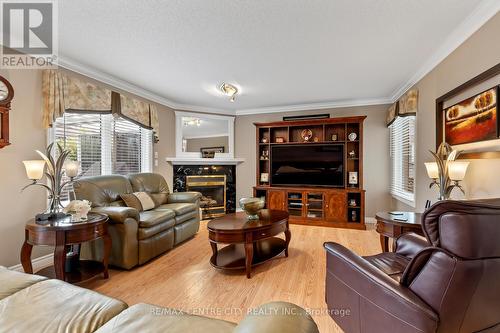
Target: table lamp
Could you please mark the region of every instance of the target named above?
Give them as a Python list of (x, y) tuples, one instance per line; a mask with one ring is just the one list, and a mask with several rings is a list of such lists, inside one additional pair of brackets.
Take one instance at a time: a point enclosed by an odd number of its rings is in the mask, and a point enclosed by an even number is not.
[(455, 160), (461, 152), (450, 149), (452, 148), (446, 143), (442, 143), (439, 147), (437, 153), (431, 152), (436, 161), (434, 162), (426, 162), (425, 165), (429, 178), (433, 180), (429, 186), (429, 189), (436, 185), (440, 190), (439, 200), (448, 200), (452, 191), (455, 187), (459, 188), (462, 193), (465, 194), (464, 190), (460, 183), (465, 177), (469, 162)]
[[(36, 151), (42, 158), (42, 160), (31, 160), (23, 161), (26, 171), (27, 177), (33, 182), (23, 187), (22, 192), (28, 187), (35, 185), (45, 188), (48, 192), (49, 206), (46, 212), (36, 215), (36, 220), (40, 221), (60, 218), (68, 215), (62, 212), (63, 207), (61, 203), (61, 194), (66, 185), (71, 184), (78, 175), (79, 165), (78, 161), (66, 161), (66, 160), (71, 151), (67, 150), (63, 150), (61, 146), (57, 143), (58, 154), (58, 158), (54, 159), (52, 152), (54, 146), (54, 142), (47, 147), (46, 154)], [(42, 179), (44, 174), (48, 181), (48, 185), (37, 182)], [(71, 179), (67, 181), (63, 181), (64, 174)]]

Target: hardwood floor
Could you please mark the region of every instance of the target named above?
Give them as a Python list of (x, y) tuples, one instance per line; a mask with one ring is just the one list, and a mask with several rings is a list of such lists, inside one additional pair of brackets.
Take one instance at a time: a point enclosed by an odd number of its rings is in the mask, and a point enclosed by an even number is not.
[[(173, 308), (181, 309), (185, 311), (236, 322), (242, 319), (248, 309), (270, 301), (278, 300), (291, 302), (318, 312), (327, 308), (324, 299), (325, 277), (325, 254), (322, 244), (326, 241), (334, 241), (342, 244), (361, 255), (370, 255), (381, 251), (378, 234), (373, 230), (363, 231), (309, 226), (291, 225), (292, 236), (290, 245), (289, 258), (280, 257), (254, 268), (251, 279), (246, 279), (244, 271), (227, 273), (214, 269), (209, 262), (211, 252), (205, 223), (202, 222), (200, 231), (194, 238), (147, 264), (129, 271), (111, 270), (109, 280), (96, 279), (83, 286), (127, 302), (130, 305), (143, 302)], [(327, 314), (318, 313), (313, 316), (322, 333), (342, 331)]]

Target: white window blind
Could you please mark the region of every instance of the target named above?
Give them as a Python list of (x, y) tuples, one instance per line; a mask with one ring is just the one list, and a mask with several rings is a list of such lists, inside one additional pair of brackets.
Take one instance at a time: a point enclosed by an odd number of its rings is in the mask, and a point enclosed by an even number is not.
[(415, 203), (415, 116), (407, 116), (405, 117), (397, 117), (395, 121), (390, 125), (390, 148), (391, 170), (391, 194), (395, 197), (411, 203)]
[[(53, 140), (59, 143), (62, 147), (71, 151), (69, 158), (80, 162), (80, 173), (83, 177), (113, 174), (125, 174), (141, 172), (152, 172), (152, 131), (141, 127), (130, 121), (120, 118), (115, 118), (110, 114), (65, 113), (63, 117), (57, 119), (53, 126)], [(63, 199), (68, 201), (68, 190), (64, 195)]]

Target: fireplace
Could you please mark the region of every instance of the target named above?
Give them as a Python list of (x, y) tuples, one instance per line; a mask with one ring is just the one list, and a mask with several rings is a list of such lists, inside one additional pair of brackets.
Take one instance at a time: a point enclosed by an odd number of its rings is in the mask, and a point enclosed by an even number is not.
[(209, 219), (219, 217), (225, 215), (226, 211), (226, 175), (191, 175), (186, 177), (186, 191), (196, 191), (201, 193), (202, 197), (200, 200), (200, 207), (202, 211), (202, 215), (203, 219)]
[(203, 213), (203, 218), (208, 219), (223, 215), (227, 213), (234, 213), (236, 209), (236, 178), (235, 173), (236, 169), (235, 165), (207, 165), (173, 164), (173, 182), (174, 192), (193, 191), (201, 192), (204, 197), (201, 202)]

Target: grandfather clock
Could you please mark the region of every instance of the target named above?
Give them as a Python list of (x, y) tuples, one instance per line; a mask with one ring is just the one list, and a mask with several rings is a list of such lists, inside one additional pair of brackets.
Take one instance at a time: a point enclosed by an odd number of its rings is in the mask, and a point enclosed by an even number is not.
[(11, 102), (14, 95), (14, 91), (12, 85), (4, 77), (0, 76), (0, 149), (10, 144), (9, 139), (9, 114), (11, 106)]

